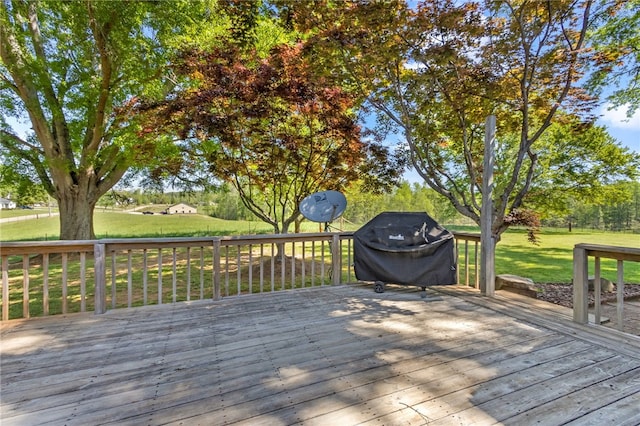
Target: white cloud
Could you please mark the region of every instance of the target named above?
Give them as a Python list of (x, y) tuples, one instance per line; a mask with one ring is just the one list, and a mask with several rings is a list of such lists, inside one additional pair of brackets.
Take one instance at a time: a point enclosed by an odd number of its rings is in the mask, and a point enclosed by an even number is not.
[(637, 110), (631, 118), (628, 118), (626, 114), (627, 108), (623, 107), (619, 107), (615, 109), (609, 109), (610, 105), (605, 105), (601, 112), (601, 121), (609, 127), (632, 130), (640, 130), (640, 110)]

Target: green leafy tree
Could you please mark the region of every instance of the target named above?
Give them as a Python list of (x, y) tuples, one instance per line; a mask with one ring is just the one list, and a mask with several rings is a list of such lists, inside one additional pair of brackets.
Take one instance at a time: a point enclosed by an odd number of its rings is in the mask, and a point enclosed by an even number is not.
[(5, 197), (9, 197), (19, 205), (44, 204), (48, 202), (47, 194), (42, 185), (31, 179), (29, 175), (24, 173), (19, 173), (19, 165), (13, 164), (0, 164), (0, 196)]
[(498, 132), (491, 234), (498, 240), (507, 227), (517, 224), (537, 225), (537, 215), (532, 210), (530, 191), (541, 172), (543, 149), (542, 139), (561, 111), (566, 115), (591, 119), (587, 114), (596, 104), (577, 84), (593, 55), (587, 48), (586, 36), (594, 11), (592, 2), (526, 2), (505, 0), (484, 2), (424, 1), (409, 7), (403, 2), (376, 3), (366, 2), (320, 2), (313, 5), (294, 3), (291, 7), (292, 20), (309, 36), (310, 53), (323, 59), (316, 61), (324, 69), (340, 77), (346, 86), (360, 92), (368, 104), (384, 116), (388, 123), (400, 129), (408, 145), (413, 166), (428, 185), (445, 198), (462, 214), (480, 224), (484, 144), (484, 120), (489, 115), (497, 116)]
[(612, 92), (607, 94), (607, 99), (613, 107), (626, 107), (628, 115), (632, 116), (640, 107), (640, 47), (640, 0), (612, 1), (610, 8), (606, 8), (597, 16), (589, 38), (591, 45), (597, 52), (594, 63), (596, 65), (589, 79), (588, 86), (596, 95), (601, 95), (604, 88), (613, 88)]
[(590, 229), (606, 229), (622, 231), (637, 231), (640, 227), (640, 182), (619, 182), (614, 184), (607, 185), (602, 187), (599, 196), (592, 199), (582, 200), (570, 200), (568, 218), (575, 226)]
[(410, 184), (405, 181), (398, 186), (394, 191), (392, 196), (390, 200), (390, 206), (393, 206), (393, 211), (406, 212), (415, 210), (414, 195)]
[(249, 220), (253, 218), (253, 214), (245, 207), (238, 193), (233, 186), (226, 184), (214, 195), (214, 205), (211, 214), (214, 217), (227, 220)]
[(608, 204), (620, 199), (618, 191), (613, 191), (614, 185), (618, 183), (622, 184), (638, 176), (640, 168), (640, 156), (623, 147), (600, 126), (582, 126), (574, 120), (564, 121), (560, 118), (556, 123), (552, 124), (542, 137), (538, 146), (540, 165), (528, 195), (529, 203), (545, 217), (570, 214), (571, 204), (577, 202), (587, 204)]
[(364, 191), (361, 182), (356, 181), (345, 190), (345, 194), (348, 204), (343, 217), (350, 222), (357, 224), (364, 224), (381, 212), (388, 208), (387, 200), (390, 194), (372, 194)]
[[(116, 2), (92, 1), (3, 0), (0, 4), (0, 105), (2, 112), (0, 127), (0, 146), (5, 154), (27, 161), (47, 192), (57, 201), (60, 211), (60, 239), (89, 239), (94, 237), (93, 212), (98, 200), (117, 183), (131, 166), (147, 164), (162, 156), (157, 149), (158, 141), (142, 143), (137, 134), (139, 128), (134, 117), (128, 113), (135, 97), (146, 95), (162, 95), (172, 80), (162, 78), (168, 55), (176, 45), (187, 42), (193, 43), (212, 38), (227, 24), (224, 13), (217, 14), (208, 2), (172, 1), (170, 7), (160, 2), (142, 1)], [(219, 25), (203, 27), (202, 17), (215, 15)], [(20, 131), (19, 124), (28, 122), (31, 128), (25, 135)]]

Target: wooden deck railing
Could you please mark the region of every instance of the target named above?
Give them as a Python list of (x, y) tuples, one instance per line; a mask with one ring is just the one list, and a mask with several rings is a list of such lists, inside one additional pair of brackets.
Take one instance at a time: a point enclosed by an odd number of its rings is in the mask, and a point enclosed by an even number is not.
[[(481, 235), (477, 233), (454, 232), (457, 257), (458, 258), (457, 275), (457, 283), (479, 288), (480, 273), (479, 275), (480, 254), (479, 250), (480, 248)], [(472, 253), (469, 252), (472, 248)]]
[[(352, 232), (336, 233), (316, 233), (199, 238), (114, 239), (79, 241), (25, 242), (1, 243), (0, 250), (2, 273), (2, 320), (91, 311), (103, 314), (107, 309), (208, 299), (324, 285), (354, 282)], [(456, 245), (458, 252), (458, 282), (477, 286), (479, 234), (456, 234)]]
[(594, 258), (593, 274), (594, 314), (594, 323), (599, 325), (601, 321), (601, 271), (600, 262), (602, 258), (616, 260), (617, 279), (616, 286), (616, 326), (620, 331), (624, 331), (624, 261), (640, 262), (640, 248), (635, 248), (586, 244), (578, 244), (574, 246), (573, 259), (574, 264), (573, 281), (573, 321), (586, 325), (589, 321), (589, 302), (588, 298), (589, 280), (589, 257)]

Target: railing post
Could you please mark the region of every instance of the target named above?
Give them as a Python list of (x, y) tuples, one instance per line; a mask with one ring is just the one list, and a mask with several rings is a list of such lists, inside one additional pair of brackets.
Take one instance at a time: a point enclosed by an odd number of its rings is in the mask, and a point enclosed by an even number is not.
[(219, 238), (213, 239), (213, 299), (218, 300), (222, 299), (221, 294), (221, 243)]
[(617, 299), (617, 326), (618, 330), (623, 331), (624, 329), (624, 325), (623, 323), (624, 317), (623, 313), (624, 309), (624, 269), (622, 260), (617, 260), (617, 281), (616, 285)]
[(495, 155), (496, 133), (496, 118), (493, 114), (486, 118), (485, 125), (485, 142), (482, 181), (482, 200), (480, 224), (481, 228), (481, 273), (480, 286), (481, 294), (491, 297), (495, 295), (495, 252), (497, 239), (493, 234), (493, 221), (495, 216), (493, 206), (494, 172)]
[(333, 234), (332, 239), (331, 248), (331, 252), (332, 260), (331, 258), (332, 268), (332, 285), (339, 285), (341, 282), (341, 274), (342, 262), (340, 238), (338, 234)]
[(97, 243), (94, 246), (94, 273), (95, 277), (94, 292), (95, 301), (94, 306), (94, 314), (104, 314), (106, 311), (106, 249), (105, 244)]
[(2, 256), (2, 317), (2, 321), (7, 321), (9, 318), (9, 306), (10, 308), (9, 299), (9, 286), (8, 263), (8, 256)]
[(575, 246), (573, 253), (573, 321), (579, 323), (584, 324), (588, 324), (588, 258), (586, 249)]

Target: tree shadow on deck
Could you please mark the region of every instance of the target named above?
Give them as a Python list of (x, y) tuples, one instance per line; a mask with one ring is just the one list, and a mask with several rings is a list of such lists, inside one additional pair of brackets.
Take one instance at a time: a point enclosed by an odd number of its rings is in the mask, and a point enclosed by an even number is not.
[[(501, 314), (468, 301), (429, 290), (427, 299), (419, 298), (420, 289), (390, 286), (385, 293), (376, 294), (370, 286), (330, 286), (225, 299), (217, 302), (196, 302), (116, 310), (100, 316), (72, 315), (62, 321), (40, 319), (3, 330), (2, 358), (3, 424), (36, 424), (43, 418), (65, 424), (98, 424), (102, 422), (160, 424), (180, 421), (189, 424), (296, 424), (425, 423), (482, 403), (474, 394), (493, 379), (546, 362), (528, 356), (541, 348), (556, 347), (566, 355), (578, 347), (568, 345), (569, 338)], [(481, 395), (494, 398), (514, 389), (492, 386)], [(21, 347), (20, 342), (28, 344), (29, 350), (6, 350)], [(483, 415), (491, 419), (498, 415), (488, 410)]]

